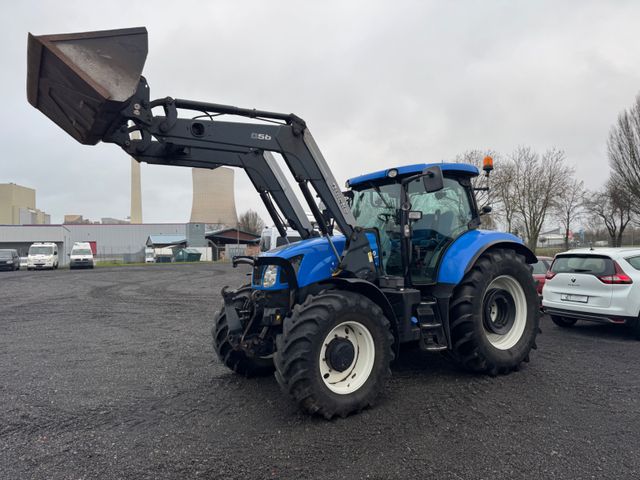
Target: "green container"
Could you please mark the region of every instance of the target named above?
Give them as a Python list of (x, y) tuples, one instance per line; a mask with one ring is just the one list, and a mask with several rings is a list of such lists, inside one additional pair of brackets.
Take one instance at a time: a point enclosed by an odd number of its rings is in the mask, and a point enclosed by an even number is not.
[(174, 255), (174, 260), (177, 262), (195, 262), (200, 261), (201, 256), (200, 252), (194, 249), (186, 248), (182, 248), (177, 251)]

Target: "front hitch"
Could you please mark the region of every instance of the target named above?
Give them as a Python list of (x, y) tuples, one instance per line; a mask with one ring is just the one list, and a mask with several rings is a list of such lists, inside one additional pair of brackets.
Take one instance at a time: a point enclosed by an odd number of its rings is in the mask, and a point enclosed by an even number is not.
[(228, 340), (234, 349), (238, 349), (239, 347), (243, 332), (242, 324), (235, 306), (235, 302), (237, 291), (235, 290), (229, 290), (229, 286), (224, 286), (221, 291), (221, 294), (223, 298), (225, 313), (228, 325)]

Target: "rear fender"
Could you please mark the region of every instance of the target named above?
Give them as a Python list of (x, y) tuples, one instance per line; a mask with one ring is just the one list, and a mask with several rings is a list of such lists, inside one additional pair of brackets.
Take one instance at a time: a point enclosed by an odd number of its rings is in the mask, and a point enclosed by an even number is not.
[(441, 260), (437, 280), (439, 284), (457, 285), (471, 268), (482, 254), (493, 248), (506, 248), (511, 249), (524, 256), (528, 263), (534, 263), (538, 260), (533, 253), (523, 242), (519, 237), (507, 233), (478, 230), (472, 230), (457, 238), (449, 247)]

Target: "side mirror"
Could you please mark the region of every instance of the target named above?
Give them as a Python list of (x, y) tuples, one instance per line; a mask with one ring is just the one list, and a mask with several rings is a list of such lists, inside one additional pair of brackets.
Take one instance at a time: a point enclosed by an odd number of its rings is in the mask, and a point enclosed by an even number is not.
[(492, 207), (487, 205), (486, 205), (481, 208), (481, 212), (480, 215), (484, 215), (492, 212)]
[(444, 186), (443, 182), (442, 169), (438, 166), (432, 166), (422, 171), (422, 177), (425, 190), (428, 193), (435, 192), (441, 190)]

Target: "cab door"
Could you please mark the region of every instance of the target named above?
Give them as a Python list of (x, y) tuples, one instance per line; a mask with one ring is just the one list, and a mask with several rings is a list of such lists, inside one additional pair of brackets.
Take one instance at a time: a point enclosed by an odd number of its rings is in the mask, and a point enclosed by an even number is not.
[(418, 210), (422, 212), (422, 218), (410, 224), (411, 236), (409, 258), (409, 270), (413, 284), (430, 284), (436, 282), (439, 261), (444, 251), (457, 237), (466, 232), (471, 228), (474, 215), (473, 203), (469, 184), (462, 179), (446, 176), (443, 180), (443, 188), (435, 192), (426, 192), (421, 178), (411, 182), (407, 186), (407, 194), (411, 210)]

